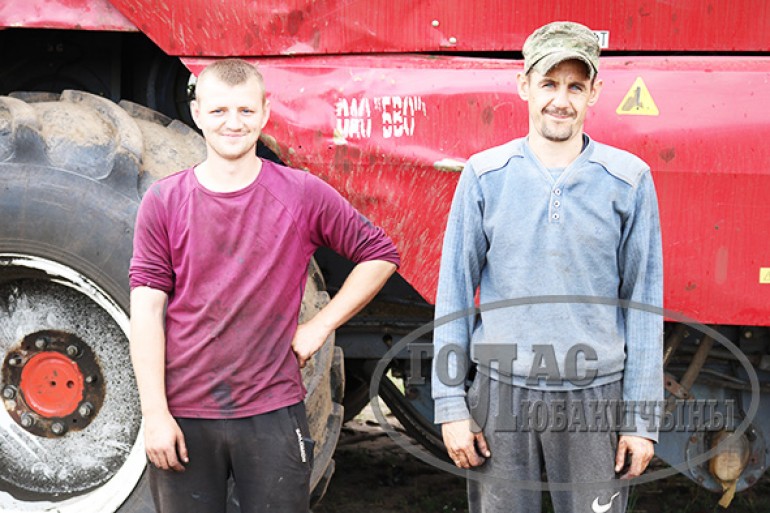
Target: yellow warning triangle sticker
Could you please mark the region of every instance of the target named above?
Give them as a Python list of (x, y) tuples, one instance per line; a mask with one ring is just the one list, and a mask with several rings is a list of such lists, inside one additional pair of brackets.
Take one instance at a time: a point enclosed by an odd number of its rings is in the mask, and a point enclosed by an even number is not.
[(659, 116), (659, 111), (649, 91), (641, 77), (637, 77), (630, 89), (616, 109), (616, 113), (620, 115), (632, 115), (655, 116)]

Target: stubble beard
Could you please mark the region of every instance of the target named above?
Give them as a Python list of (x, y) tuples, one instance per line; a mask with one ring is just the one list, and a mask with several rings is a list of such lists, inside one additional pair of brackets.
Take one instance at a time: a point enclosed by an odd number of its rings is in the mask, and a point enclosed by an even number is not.
[(552, 142), (563, 142), (567, 141), (571, 139), (573, 135), (572, 127), (564, 127), (559, 130), (552, 130), (548, 125), (544, 123), (541, 132), (543, 137), (548, 140)]
[[(544, 138), (552, 142), (564, 142), (570, 140), (574, 134), (573, 125), (563, 125), (557, 124), (553, 128), (548, 122), (548, 112), (543, 112), (544, 117), (541, 124), (541, 133)], [(574, 120), (574, 113), (571, 117), (570, 121)]]

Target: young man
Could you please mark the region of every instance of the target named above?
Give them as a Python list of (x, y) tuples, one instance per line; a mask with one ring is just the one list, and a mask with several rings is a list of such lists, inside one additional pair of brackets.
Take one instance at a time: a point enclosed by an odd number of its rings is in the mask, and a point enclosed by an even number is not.
[[(454, 350), (446, 369), (436, 367), (448, 359), (434, 358), (433, 392), (436, 412), (448, 453), (459, 468), (477, 468), (469, 480), (470, 512), (540, 513), (540, 492), (532, 489), (545, 469), (550, 483), (572, 483), (569, 488), (550, 492), (556, 513), (625, 511), (627, 487), (619, 487), (614, 479), (640, 476), (652, 458), (657, 429), (653, 412), (663, 393), (662, 350), (662, 317), (622, 304), (623, 300), (660, 307), (662, 303), (662, 256), (656, 195), (648, 166), (632, 154), (592, 141), (583, 131), (586, 113), (598, 101), (603, 82), (597, 78), (599, 45), (591, 30), (577, 23), (558, 22), (537, 29), (523, 45), (525, 70), (517, 75), (518, 95), (528, 103), (529, 135), (472, 156), (460, 178), (447, 224), (437, 297), (436, 318), (473, 308), (477, 289), (483, 310), (478, 318), (471, 316), (438, 326), (434, 334), (434, 356), (451, 346)], [(446, 379), (468, 367), (468, 358), (476, 363), (476, 377), (467, 394), (463, 383)], [(485, 310), (482, 306), (517, 299), (519, 305)]]
[[(215, 62), (200, 74), (191, 111), (208, 144), (206, 161), (154, 183), (144, 196), (137, 219), (130, 274), (131, 296), (131, 350), (145, 423), (145, 437), (153, 496), (159, 513), (224, 513), (229, 475), (234, 476), (242, 512), (308, 512), (310, 464), (305, 445), (309, 438), (300, 368), (336, 329), (370, 301), (400, 263), (394, 245), (381, 229), (373, 226), (328, 185), (312, 175), (259, 159), (255, 152), (259, 136), (270, 115), (261, 74), (245, 61), (231, 59)], [(313, 319), (298, 327), (297, 323), (309, 261), (318, 246), (327, 246), (357, 263), (341, 290)]]

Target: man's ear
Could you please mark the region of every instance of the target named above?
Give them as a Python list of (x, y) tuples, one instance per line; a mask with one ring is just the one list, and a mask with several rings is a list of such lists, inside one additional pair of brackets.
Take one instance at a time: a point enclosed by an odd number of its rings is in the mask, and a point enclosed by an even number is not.
[(517, 82), (517, 87), (518, 93), (520, 97), (523, 101), (528, 101), (529, 91), (529, 76), (522, 72), (518, 72), (516, 76)]
[(597, 103), (602, 89), (603, 84), (602, 80), (597, 78), (594, 82), (590, 95), (588, 103), (589, 106), (592, 106)]
[(263, 111), (264, 115), (262, 125), (260, 131), (262, 128), (263, 130), (266, 125), (269, 119), (270, 115), (270, 101), (266, 99), (263, 106)]
[(200, 107), (197, 101), (198, 100), (192, 100), (190, 103), (190, 110), (193, 120), (194, 121), (196, 126), (200, 129), (201, 128), (199, 123)]

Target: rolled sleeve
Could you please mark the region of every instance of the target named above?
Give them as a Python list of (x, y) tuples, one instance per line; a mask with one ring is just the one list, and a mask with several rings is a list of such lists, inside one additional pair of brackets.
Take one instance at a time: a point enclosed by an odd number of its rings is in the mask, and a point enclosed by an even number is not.
[(170, 293), (173, 289), (174, 283), (165, 213), (159, 198), (152, 186), (145, 195), (139, 209), (135, 225), (133, 244), (133, 253), (129, 270), (129, 284), (131, 289), (142, 286), (148, 287)]

